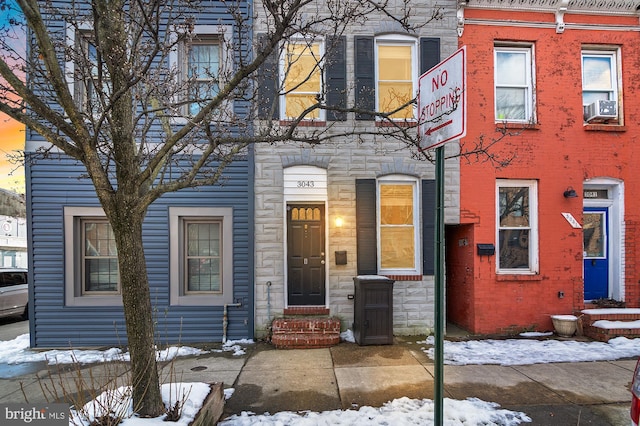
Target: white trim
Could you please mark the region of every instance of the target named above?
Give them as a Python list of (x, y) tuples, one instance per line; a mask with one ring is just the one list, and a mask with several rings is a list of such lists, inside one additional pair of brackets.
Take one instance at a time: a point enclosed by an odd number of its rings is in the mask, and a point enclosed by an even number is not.
[[(420, 191), (419, 184), (419, 179), (405, 175), (395, 174), (381, 177), (376, 180), (376, 234), (377, 243), (376, 252), (378, 274), (383, 275), (421, 275), (421, 245), (420, 210), (419, 195)], [(401, 269), (384, 269), (381, 264), (382, 260), (381, 249), (381, 226), (380, 222), (381, 214), (380, 202), (381, 198), (381, 193), (380, 188), (381, 184), (411, 184), (413, 189), (413, 211), (414, 251), (413, 268)]]
[[(412, 92), (413, 97), (417, 96), (419, 81), (419, 67), (418, 42), (417, 37), (399, 34), (387, 34), (375, 36), (374, 47), (374, 68), (375, 74), (374, 78), (375, 90), (375, 110), (381, 112), (379, 105), (379, 73), (378, 50), (378, 46), (385, 45), (409, 46), (411, 49), (411, 73), (413, 87)], [(413, 120), (417, 120), (418, 113), (416, 104), (413, 108)], [(403, 121), (406, 119), (400, 118), (395, 120)], [(376, 120), (381, 120), (381, 117), (376, 117)]]
[[(326, 77), (325, 62), (325, 39), (322, 37), (307, 38), (300, 36), (294, 36), (288, 41), (298, 44), (302, 44), (319, 45), (318, 53), (319, 57), (319, 61), (317, 65), (320, 76), (320, 82), (319, 95), (324, 96), (325, 92)], [(282, 48), (278, 66), (279, 83), (281, 88), (281, 93), (279, 96), (279, 119), (284, 120), (296, 119), (299, 117), (290, 117), (286, 116), (286, 92), (285, 81), (287, 61), (286, 62), (287, 47), (285, 42), (285, 46)], [(318, 113), (318, 117), (313, 117), (305, 118), (305, 120), (326, 121), (326, 110), (321, 108), (316, 110)]]
[[(325, 308), (330, 306), (329, 268), (330, 262), (328, 261), (329, 237), (328, 204), (328, 198), (327, 189), (325, 185), (324, 189), (310, 193), (304, 192), (304, 188), (294, 193), (284, 192), (283, 197), (283, 251), (284, 255), (283, 264), (284, 289), (283, 296), (283, 306), (288, 309), (288, 228), (287, 220), (288, 212), (287, 208), (289, 204), (316, 204), (324, 206), (325, 258)], [(301, 165), (286, 167), (283, 170), (283, 182), (289, 176), (293, 176), (306, 173), (312, 173), (319, 176), (324, 175), (326, 180), (327, 170), (316, 166)]]
[[(169, 275), (170, 291), (170, 306), (221, 306), (225, 304), (233, 303), (233, 209), (229, 207), (169, 207), (169, 260), (170, 271)], [(182, 218), (213, 218), (222, 220), (222, 259), (221, 266), (222, 280), (222, 295), (194, 294), (186, 295), (180, 290), (183, 281), (181, 273), (183, 265), (182, 264), (181, 247), (183, 240), (181, 229)]]
[(122, 298), (120, 294), (116, 295), (82, 295), (79, 287), (81, 287), (78, 264), (80, 258), (75, 251), (83, 245), (78, 243), (80, 236), (75, 234), (77, 229), (76, 224), (77, 219), (89, 217), (93, 217), (106, 218), (102, 207), (81, 207), (65, 206), (63, 210), (64, 260), (64, 279), (65, 301), (66, 306), (122, 306)]
[(594, 178), (585, 181), (583, 184), (583, 189), (591, 190), (600, 189), (605, 189), (609, 191), (609, 199), (583, 199), (583, 208), (588, 207), (597, 207), (608, 208), (609, 246), (609, 297), (621, 301), (625, 301), (625, 266), (626, 256), (625, 243), (624, 194), (624, 182), (614, 178)]
[[(557, 23), (511, 20), (507, 21), (503, 20), (498, 20), (471, 18), (460, 18), (458, 25), (458, 29), (463, 28), (468, 25), (494, 26), (505, 27), (528, 28), (547, 29), (557, 29)], [(570, 30), (603, 31), (623, 31), (640, 32), (640, 27), (636, 25), (612, 25), (590, 24), (578, 24), (565, 22), (563, 31)], [(467, 7), (466, 9), (471, 9)]]
[[(528, 43), (504, 43), (496, 42), (493, 49), (494, 63), (494, 118), (496, 122), (530, 123), (535, 121), (535, 110), (536, 112), (535, 102), (536, 98), (535, 93), (535, 64), (534, 46)], [(498, 73), (497, 60), (499, 52), (525, 54), (525, 86), (520, 86), (526, 89), (524, 119), (506, 118), (498, 118), (497, 91), (497, 87), (519, 87), (514, 85), (498, 85)]]
[[(495, 191), (495, 217), (496, 265), (496, 274), (501, 275), (535, 275), (539, 273), (539, 251), (538, 202), (538, 182), (534, 180), (502, 179), (497, 179)], [(529, 268), (525, 269), (508, 268), (500, 268), (500, 188), (507, 187), (529, 187), (529, 238), (528, 242), (529, 246)]]
[[(233, 50), (229, 48), (232, 35), (232, 27), (229, 25), (194, 25), (190, 32), (194, 35), (215, 35), (220, 37), (220, 45), (221, 49), (219, 70), (220, 82), (221, 86), (224, 82), (225, 76), (228, 76), (233, 66)], [(169, 69), (174, 72), (179, 82), (183, 77), (185, 65), (184, 60), (185, 42), (175, 45), (170, 51), (168, 57)], [(184, 124), (188, 122), (188, 105), (183, 105), (180, 109), (181, 116), (172, 117), (171, 121), (175, 124)], [(179, 36), (177, 34), (186, 32), (185, 27), (176, 26), (172, 26), (172, 39), (174, 40)], [(231, 112), (233, 108), (233, 100), (226, 100), (223, 109)], [(178, 103), (182, 100), (174, 97), (173, 101)]]

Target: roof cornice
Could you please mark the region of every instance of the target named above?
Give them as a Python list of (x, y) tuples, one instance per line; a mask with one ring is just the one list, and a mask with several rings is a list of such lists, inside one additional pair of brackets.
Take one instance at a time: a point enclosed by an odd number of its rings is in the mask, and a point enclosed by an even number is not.
[(459, 0), (457, 14), (458, 35), (461, 37), (465, 22), (464, 9), (471, 9), (514, 10), (520, 11), (553, 13), (555, 17), (556, 33), (563, 33), (565, 28), (564, 17), (565, 13), (570, 13), (592, 15), (619, 16), (640, 16), (640, 0)]

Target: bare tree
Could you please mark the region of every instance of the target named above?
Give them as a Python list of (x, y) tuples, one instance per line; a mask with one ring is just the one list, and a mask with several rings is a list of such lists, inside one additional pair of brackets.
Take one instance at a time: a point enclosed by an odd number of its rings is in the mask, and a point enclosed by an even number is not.
[[(259, 86), (273, 55), (280, 58), (292, 38), (310, 35), (339, 36), (374, 15), (382, 16), (408, 33), (440, 16), (437, 8), (425, 13), (425, 2), (412, 3), (408, 0), (268, 0), (252, 3), (244, 1), (152, 0), (139, 1), (119, 0), (0, 0), (0, 11), (9, 18), (0, 32), (0, 111), (27, 126), (43, 142), (37, 157), (42, 158), (58, 152), (82, 163), (111, 226), (116, 241), (121, 289), (131, 362), (134, 408), (142, 416), (157, 416), (163, 413), (154, 348), (154, 325), (142, 235), (142, 224), (149, 205), (166, 193), (218, 183), (226, 166), (252, 144), (290, 141), (317, 144), (333, 138), (360, 136), (376, 132), (413, 143), (415, 136), (406, 125), (347, 129), (300, 127), (299, 123), (321, 109), (343, 113), (370, 113), (387, 120), (395, 112), (377, 113), (344, 103), (330, 104), (324, 94), (301, 104), (287, 124), (274, 126), (272, 120), (258, 120), (258, 109), (266, 101), (277, 103), (278, 95), (270, 99), (259, 98)], [(224, 42), (224, 59), (217, 69), (184, 69), (173, 60), (183, 43), (195, 40), (194, 25), (204, 22), (204, 7), (226, 8), (224, 23), (206, 22)], [(265, 19), (269, 30), (256, 45), (249, 37), (253, 19)], [(25, 55), (14, 42), (20, 28), (26, 28), (28, 47)], [(330, 47), (315, 59), (320, 69), (332, 61)], [(416, 101), (402, 98), (398, 100), (396, 112)], [(279, 94), (294, 89), (280, 84)], [(294, 80), (301, 84), (312, 75)], [(294, 53), (288, 63), (297, 61)]]

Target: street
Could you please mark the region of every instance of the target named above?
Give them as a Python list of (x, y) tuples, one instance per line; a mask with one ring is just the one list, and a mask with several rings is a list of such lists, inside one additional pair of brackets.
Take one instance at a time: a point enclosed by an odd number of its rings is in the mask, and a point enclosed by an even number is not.
[(25, 333), (29, 333), (29, 322), (25, 320), (18, 316), (13, 317), (0, 318), (0, 341), (5, 341), (12, 340), (16, 337)]

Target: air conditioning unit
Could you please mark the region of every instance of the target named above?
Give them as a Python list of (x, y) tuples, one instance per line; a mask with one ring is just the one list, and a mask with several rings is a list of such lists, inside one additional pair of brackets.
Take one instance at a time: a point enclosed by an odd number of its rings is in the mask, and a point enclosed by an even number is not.
[(617, 108), (617, 101), (613, 100), (599, 100), (585, 107), (585, 121), (589, 122), (595, 120), (603, 120), (614, 119), (618, 117)]

